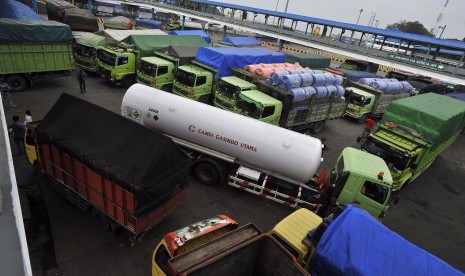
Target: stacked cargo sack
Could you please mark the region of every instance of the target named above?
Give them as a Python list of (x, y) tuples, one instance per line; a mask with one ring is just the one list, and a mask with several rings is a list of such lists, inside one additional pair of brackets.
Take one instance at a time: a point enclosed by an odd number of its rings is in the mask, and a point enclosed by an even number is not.
[(301, 70), (304, 68), (303, 67), (297, 64), (297, 65), (286, 63), (280, 63), (266, 64), (260, 63), (262, 64), (254, 64), (245, 66), (244, 69), (252, 73), (259, 75), (264, 78), (268, 79), (272, 73), (283, 71), (292, 70)]
[(383, 93), (390, 94), (394, 94), (409, 93), (411, 96), (413, 93), (413, 87), (406, 81), (398, 81), (397, 79), (393, 78), (388, 79), (378, 78), (363, 78), (358, 81), (359, 84), (362, 84), (367, 85), (383, 92)]

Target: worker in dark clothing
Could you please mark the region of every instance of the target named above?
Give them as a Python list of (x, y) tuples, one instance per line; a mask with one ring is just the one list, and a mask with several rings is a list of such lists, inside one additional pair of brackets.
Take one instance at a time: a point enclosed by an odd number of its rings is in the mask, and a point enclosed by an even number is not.
[(80, 93), (82, 93), (86, 92), (86, 88), (85, 84), (87, 77), (87, 75), (85, 71), (81, 68), (78, 72), (77, 80), (78, 80), (80, 88)]
[(364, 140), (369, 136), (373, 129), (375, 123), (373, 119), (370, 117), (368, 117), (365, 121), (364, 127), (364, 131), (362, 135), (361, 140)]
[(12, 135), (18, 150), (18, 155), (21, 155), (25, 153), (24, 137), (25, 133), (25, 127), (24, 123), (20, 123), (19, 120), (19, 116), (14, 115), (16, 116), (13, 116), (13, 123), (11, 123), (8, 127), (9, 134)]

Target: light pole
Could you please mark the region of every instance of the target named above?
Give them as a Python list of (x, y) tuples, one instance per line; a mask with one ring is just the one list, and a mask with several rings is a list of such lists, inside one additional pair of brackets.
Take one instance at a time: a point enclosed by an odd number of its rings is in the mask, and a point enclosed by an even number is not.
[(359, 22), (360, 17), (362, 12), (363, 12), (363, 9), (360, 9), (358, 18), (356, 24), (360, 23)]
[(443, 34), (445, 29), (446, 29), (447, 25), (442, 26), (444, 27), (439, 26), (438, 28), (442, 29), (442, 30), (438, 38), (441, 38)]
[(376, 20), (375, 22), (375, 26), (373, 27), (377, 28), (378, 26), (379, 20)]
[[(279, 0), (277, 0), (275, 11), (276, 13), (279, 4)], [(274, 17), (273, 20), (273, 27), (275, 23), (275, 18), (277, 17)]]

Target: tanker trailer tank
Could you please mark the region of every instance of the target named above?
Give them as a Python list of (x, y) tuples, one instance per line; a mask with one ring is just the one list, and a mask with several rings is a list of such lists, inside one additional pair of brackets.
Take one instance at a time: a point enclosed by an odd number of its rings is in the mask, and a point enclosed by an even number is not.
[[(226, 160), (237, 165), (236, 169), (240, 165), (256, 170), (261, 173), (266, 173), (292, 183), (299, 185), (307, 182), (314, 176), (321, 162), (322, 150), (321, 140), (269, 124), (231, 112), (181, 97), (156, 89), (139, 84), (135, 84), (129, 88), (124, 96), (121, 109), (122, 115), (136, 121), (145, 126), (169, 136), (180, 145), (201, 153), (203, 157), (198, 159), (200, 164), (194, 164), (194, 176), (202, 183), (211, 185), (221, 181), (223, 169), (219, 163)], [(214, 159), (222, 160), (217, 162), (210, 162)], [(202, 174), (206, 170), (211, 172)]]

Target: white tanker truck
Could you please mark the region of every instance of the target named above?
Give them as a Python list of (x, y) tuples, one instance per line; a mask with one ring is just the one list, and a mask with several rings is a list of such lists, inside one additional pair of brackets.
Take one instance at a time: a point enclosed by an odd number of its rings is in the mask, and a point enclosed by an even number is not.
[[(322, 160), (322, 144), (318, 139), (198, 102), (181, 97), (153, 88), (138, 84), (133, 84), (124, 95), (121, 110), (122, 115), (170, 137), (179, 145), (188, 150), (196, 160), (192, 167), (192, 173), (198, 182), (209, 185), (225, 182), (229, 185), (270, 199), (292, 207), (303, 206), (315, 211), (322, 211), (330, 205), (354, 203), (367, 210), (375, 216), (382, 216), (387, 210), (391, 192), (392, 178), (386, 165), (381, 158), (353, 148), (347, 148), (343, 150), (330, 177), (322, 176), (317, 179), (315, 174)], [(368, 192), (378, 193), (370, 196)]]

